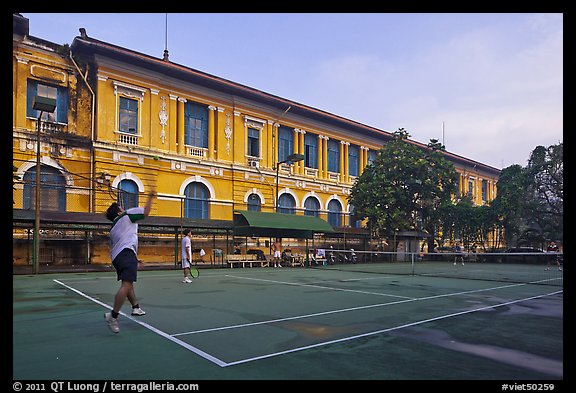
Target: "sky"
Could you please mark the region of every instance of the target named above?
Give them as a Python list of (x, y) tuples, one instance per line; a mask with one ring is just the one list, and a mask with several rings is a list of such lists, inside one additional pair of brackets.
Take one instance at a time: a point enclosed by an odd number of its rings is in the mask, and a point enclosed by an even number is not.
[(501, 169), (516, 164), (526, 166), (530, 153), (539, 145), (547, 147), (563, 142), (563, 13), (501, 13), (138, 13), (22, 13), (29, 21), (30, 35), (60, 44), (71, 44), (82, 26), (90, 37), (159, 58), (167, 46), (170, 61), (188, 67), (392, 133), (400, 128), (407, 130), (411, 139), (426, 144), (433, 138), (445, 144), (446, 151)]

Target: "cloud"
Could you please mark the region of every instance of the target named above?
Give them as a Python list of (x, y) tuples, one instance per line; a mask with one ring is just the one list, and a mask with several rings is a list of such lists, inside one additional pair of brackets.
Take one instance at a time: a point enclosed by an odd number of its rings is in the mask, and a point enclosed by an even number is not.
[(445, 125), (447, 150), (499, 168), (517, 163), (524, 166), (531, 151), (539, 144), (547, 146), (562, 141), (563, 123), (563, 54), (562, 17), (545, 15), (526, 16), (523, 23), (512, 26), (503, 25), (486, 25), (461, 34), (443, 42), (395, 57), (388, 57), (384, 54), (339, 54), (315, 64), (311, 70), (311, 82), (302, 94), (308, 98), (307, 102), (322, 102), (320, 108), (390, 132), (404, 126), (416, 141), (426, 143), (433, 137), (441, 140), (443, 121)]

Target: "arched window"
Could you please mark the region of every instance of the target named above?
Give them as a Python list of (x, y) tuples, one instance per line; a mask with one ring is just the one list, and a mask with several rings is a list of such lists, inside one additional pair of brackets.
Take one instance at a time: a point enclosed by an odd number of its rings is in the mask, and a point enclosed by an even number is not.
[(304, 215), (309, 216), (314, 216), (318, 217), (319, 215), (320, 205), (317, 199), (313, 197), (308, 197), (305, 202), (304, 207), (305, 207), (304, 214)]
[(328, 222), (331, 226), (336, 227), (340, 227), (341, 225), (341, 214), (340, 214), (342, 210), (340, 203), (335, 198), (328, 203)]
[(260, 198), (257, 194), (251, 193), (253, 194), (250, 194), (247, 200), (247, 207), (249, 211), (261, 211), (261, 202)]
[(117, 201), (124, 209), (128, 209), (133, 207), (137, 207), (139, 202), (139, 192), (137, 184), (133, 180), (125, 179), (119, 182), (118, 188), (119, 190), (118, 194)]
[(296, 204), (295, 200), (292, 195), (288, 194), (289, 193), (284, 193), (279, 197), (278, 206), (278, 211), (279, 213), (290, 214), (295, 214), (295, 208)]
[[(40, 206), (41, 210), (66, 212), (66, 182), (64, 177), (59, 170), (53, 167), (45, 165), (41, 165), (40, 174)], [(23, 177), (24, 186), (23, 195), (23, 209), (35, 209), (36, 189), (35, 190), (36, 178), (36, 165), (26, 171)]]
[(186, 218), (194, 218), (209, 219), (209, 199), (210, 193), (206, 186), (201, 183), (194, 182), (187, 185), (185, 189), (185, 196), (186, 198), (184, 202), (184, 214)]

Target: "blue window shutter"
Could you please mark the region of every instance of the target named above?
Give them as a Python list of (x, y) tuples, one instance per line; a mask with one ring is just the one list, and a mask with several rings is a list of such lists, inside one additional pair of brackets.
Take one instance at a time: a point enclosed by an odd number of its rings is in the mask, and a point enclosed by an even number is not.
[(68, 110), (67, 99), (67, 89), (65, 88), (59, 87), (57, 91), (57, 117), (56, 115), (57, 122), (67, 124), (67, 114)]
[(191, 145), (191, 125), (190, 118), (191, 114), (190, 107), (190, 102), (186, 102), (184, 106), (184, 144), (187, 145)]
[(358, 176), (359, 170), (359, 151), (358, 146), (354, 145), (350, 145), (349, 148), (349, 174), (352, 176)]
[(340, 203), (335, 200), (331, 200), (328, 205), (328, 211), (329, 209), (328, 217), (328, 223), (334, 227), (337, 227), (341, 226), (341, 219), (340, 215), (341, 209)]
[(185, 140), (185, 144), (193, 146), (207, 148), (208, 146), (208, 110), (206, 106), (200, 104), (196, 104), (188, 101), (185, 105), (184, 116)]
[(36, 81), (28, 80), (27, 85), (27, 111), (26, 113), (27, 117), (32, 117), (37, 119), (38, 115), (37, 111), (33, 110), (33, 102), (34, 98), (37, 94), (37, 83)]
[(334, 140), (330, 139), (327, 145), (328, 152), (327, 156), (328, 160), (328, 171), (336, 173), (340, 173), (339, 161), (340, 163), (340, 146), (339, 141)]
[(315, 134), (306, 133), (304, 138), (305, 142), (305, 166), (311, 168), (317, 168), (318, 166), (317, 162), (318, 148), (318, 138)]

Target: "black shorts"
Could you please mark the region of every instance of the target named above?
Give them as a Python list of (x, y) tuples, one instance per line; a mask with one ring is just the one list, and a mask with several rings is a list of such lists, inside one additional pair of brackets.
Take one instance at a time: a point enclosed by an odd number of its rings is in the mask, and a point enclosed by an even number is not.
[(136, 255), (133, 250), (129, 249), (123, 249), (115, 258), (112, 263), (116, 270), (118, 279), (119, 280), (131, 282), (137, 282), (137, 276), (138, 260)]

